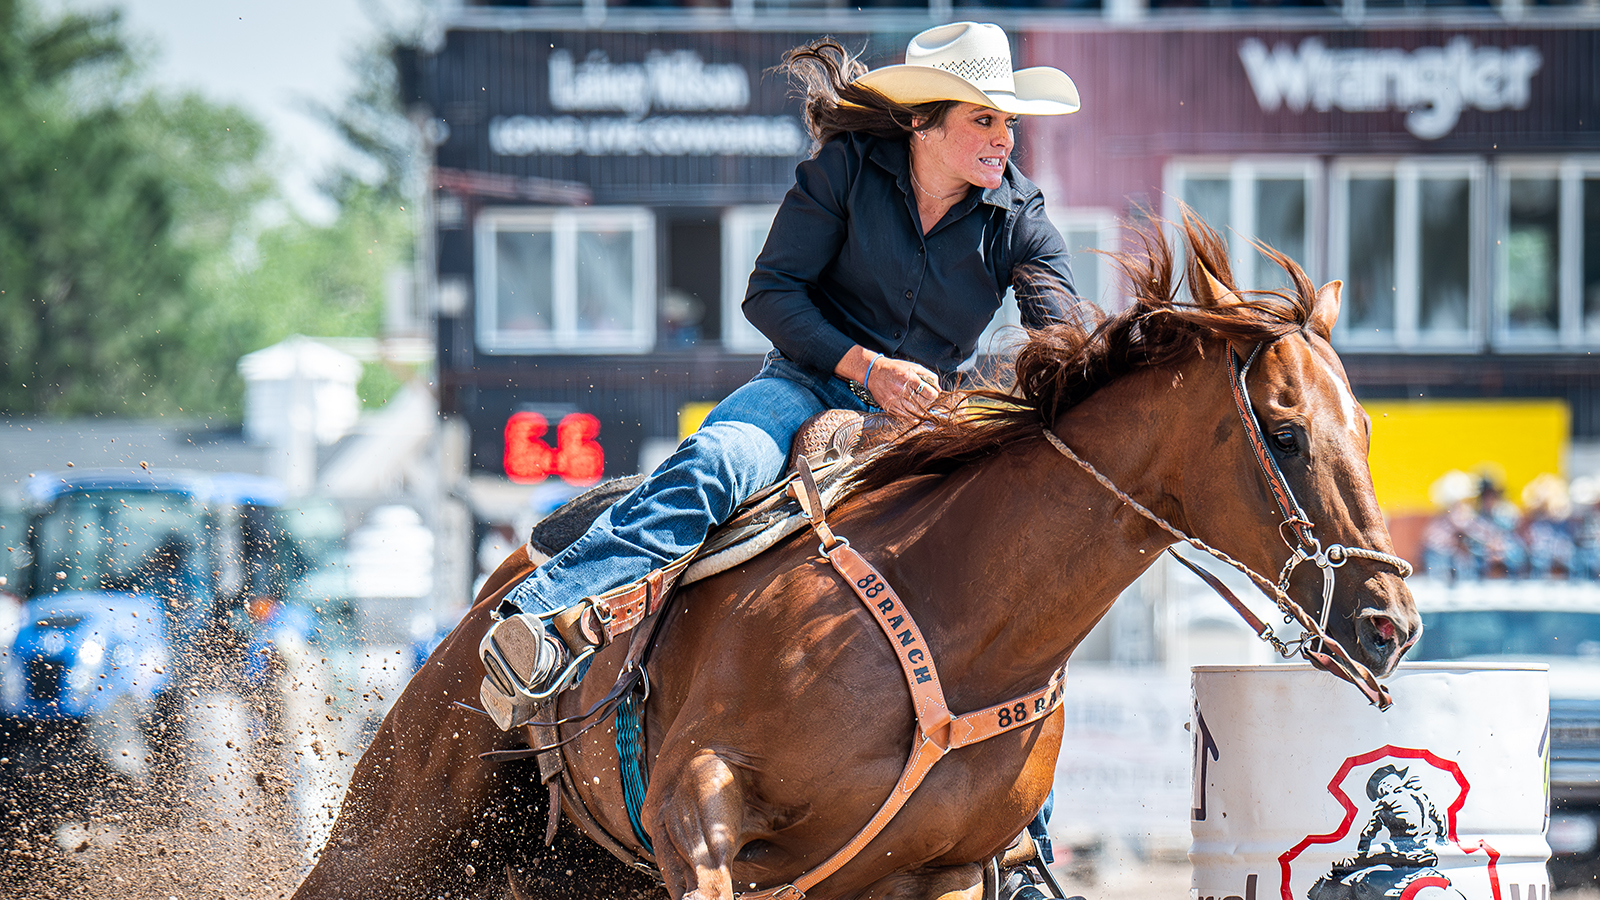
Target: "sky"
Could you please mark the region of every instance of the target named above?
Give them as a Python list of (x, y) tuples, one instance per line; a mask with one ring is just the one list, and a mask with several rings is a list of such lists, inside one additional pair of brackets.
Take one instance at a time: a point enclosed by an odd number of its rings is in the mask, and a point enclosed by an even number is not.
[(335, 211), (315, 190), (315, 179), (347, 152), (337, 134), (307, 109), (312, 101), (336, 108), (357, 82), (350, 63), (361, 49), (379, 40), (386, 27), (413, 29), (423, 0), (41, 0), (40, 6), (48, 13), (66, 9), (89, 10), (118, 7), (123, 10), (124, 31), (149, 58), (148, 79), (160, 88), (197, 91), (209, 99), (241, 106), (265, 125), (273, 139), (273, 162), (292, 204), (304, 215), (325, 222)]

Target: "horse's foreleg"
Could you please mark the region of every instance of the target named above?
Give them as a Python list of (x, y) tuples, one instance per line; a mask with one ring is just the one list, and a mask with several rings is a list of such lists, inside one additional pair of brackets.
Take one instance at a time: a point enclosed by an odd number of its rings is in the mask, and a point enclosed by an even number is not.
[(449, 893), (455, 896), (502, 895), (506, 862), (536, 846), (543, 822), (528, 822), (522, 812), (543, 803), (532, 762), (506, 766), (478, 759), (478, 753), (518, 746), (521, 736), (500, 732), (488, 719), (453, 706), (455, 700), (475, 705), (482, 672), (475, 648), (488, 623), (492, 603), (533, 567), (520, 549), (492, 575), (478, 604), (408, 684), (358, 763), (334, 827), (317, 863), (294, 895), (294, 900), (423, 900)]
[(657, 863), (674, 900), (733, 900), (730, 864), (738, 851), (746, 807), (743, 786), (737, 770), (710, 748), (701, 748), (676, 765), (658, 766), (652, 777), (652, 785), (664, 788), (659, 795), (652, 789), (643, 811), (647, 828), (656, 851)]

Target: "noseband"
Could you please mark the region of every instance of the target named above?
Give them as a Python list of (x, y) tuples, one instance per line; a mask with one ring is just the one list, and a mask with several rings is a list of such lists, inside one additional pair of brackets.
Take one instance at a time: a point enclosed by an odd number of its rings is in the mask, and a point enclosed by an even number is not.
[[(1229, 384), (1245, 433), (1262, 475), (1283, 519), (1278, 531), (1291, 552), (1275, 584), (1232, 557), (1179, 530), (1135, 500), (1065, 445), (1048, 427), (1043, 431), (1049, 442), (1137, 512), (1174, 537), (1241, 571), (1271, 596), (1287, 622), (1299, 624), (1304, 634), (1286, 643), (1213, 575), (1170, 548), (1171, 555), (1216, 590), (1256, 633), (1286, 659), (1297, 654), (1358, 687), (1373, 705), (1385, 710), (1393, 703), (1387, 688), (1326, 631), (1336, 582), (1336, 570), (1353, 558), (1362, 558), (1392, 566), (1403, 579), (1413, 573), (1410, 564), (1398, 556), (1365, 548), (1331, 544), (1325, 549), (1313, 533), (1314, 526), (1298, 502), (1269, 449), (1245, 385), (1249, 369), (1268, 342), (1261, 342), (1242, 363), (1230, 347), (1228, 354)], [(1320, 615), (1314, 620), (1286, 594), (1296, 567), (1309, 561), (1321, 569), (1323, 588)], [(1416, 641), (1418, 635), (1413, 635), (1406, 646)]]

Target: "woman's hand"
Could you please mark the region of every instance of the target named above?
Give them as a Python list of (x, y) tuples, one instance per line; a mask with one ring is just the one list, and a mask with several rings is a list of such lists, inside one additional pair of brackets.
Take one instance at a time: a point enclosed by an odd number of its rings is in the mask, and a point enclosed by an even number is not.
[(863, 384), (881, 409), (896, 416), (915, 418), (924, 414), (940, 395), (939, 378), (932, 370), (911, 361), (892, 358), (856, 345), (850, 349), (835, 367), (835, 374)]
[(914, 362), (882, 356), (876, 359), (870, 371), (870, 378), (866, 387), (881, 408), (894, 415), (914, 418), (923, 415), (940, 395), (938, 376), (930, 370)]

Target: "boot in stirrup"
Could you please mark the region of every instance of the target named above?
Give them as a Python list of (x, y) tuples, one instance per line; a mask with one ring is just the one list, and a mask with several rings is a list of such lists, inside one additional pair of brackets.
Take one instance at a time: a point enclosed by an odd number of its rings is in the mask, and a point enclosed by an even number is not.
[(576, 682), (578, 673), (598, 648), (590, 644), (574, 655), (560, 636), (552, 621), (565, 610), (556, 610), (534, 614), (521, 612), (514, 604), (504, 603), (494, 612), (497, 619), (480, 642), (479, 654), (487, 673), (480, 686), (480, 698), (485, 710), (501, 730), (509, 730), (530, 720), (538, 706)]

